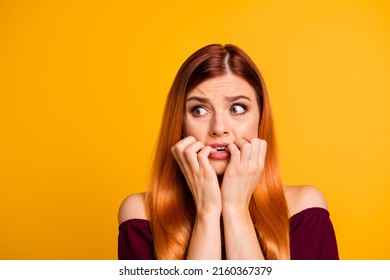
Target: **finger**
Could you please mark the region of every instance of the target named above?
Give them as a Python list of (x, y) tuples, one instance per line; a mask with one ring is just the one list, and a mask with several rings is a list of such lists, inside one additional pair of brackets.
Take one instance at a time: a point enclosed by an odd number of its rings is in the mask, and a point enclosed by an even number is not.
[(182, 152), (186, 147), (192, 143), (196, 142), (196, 141), (195, 137), (191, 136), (189, 136), (179, 141), (171, 148), (171, 152), (174, 154), (177, 154)]
[(243, 138), (237, 138), (234, 142), (239, 149), (241, 150), (245, 143), (249, 143), (250, 142)]
[(192, 170), (197, 171), (199, 170), (199, 165), (197, 153), (203, 148), (204, 148), (204, 144), (202, 142), (198, 141), (192, 143), (184, 149), (183, 153), (181, 154), (184, 156), (184, 160), (189, 164)]
[(183, 154), (184, 150), (191, 144), (195, 142), (196, 142), (196, 140), (192, 135), (181, 140), (174, 145), (171, 149), (171, 151), (176, 161), (179, 165), (183, 172), (187, 170), (189, 167), (187, 162)]
[(213, 169), (210, 163), (209, 158), (210, 154), (215, 153), (216, 151), (215, 149), (209, 146), (205, 146), (204, 148), (199, 151), (197, 155), (200, 168), (204, 169), (206, 171), (213, 171)]
[(265, 162), (267, 151), (267, 142), (264, 140), (260, 139), (260, 147), (259, 156), (258, 158), (259, 162), (258, 162), (262, 168), (264, 168)]
[(230, 154), (230, 158), (229, 165), (232, 164), (238, 164), (240, 163), (241, 153), (239, 148), (233, 143), (232, 143), (227, 146), (227, 150)]
[(249, 142), (251, 142), (252, 148), (252, 150), (250, 158), (250, 162), (253, 163), (257, 164), (259, 161), (259, 157), (261, 150), (261, 142), (262, 140), (258, 138), (254, 138)]
[(240, 157), (241, 162), (245, 162), (249, 163), (251, 156), (252, 151), (252, 147), (251, 143), (244, 139), (240, 138), (236, 140), (235, 143), (240, 150), (241, 154), (241, 159)]

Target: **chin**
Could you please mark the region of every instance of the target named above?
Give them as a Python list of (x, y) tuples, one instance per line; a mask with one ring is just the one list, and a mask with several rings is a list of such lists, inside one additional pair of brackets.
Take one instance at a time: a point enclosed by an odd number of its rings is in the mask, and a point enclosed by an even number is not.
[(217, 175), (223, 175), (227, 166), (228, 162), (228, 160), (210, 160), (210, 162), (215, 171)]

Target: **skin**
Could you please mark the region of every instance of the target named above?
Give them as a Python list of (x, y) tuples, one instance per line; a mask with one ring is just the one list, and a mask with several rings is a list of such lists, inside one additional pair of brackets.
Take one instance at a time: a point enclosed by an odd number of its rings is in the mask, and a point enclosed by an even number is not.
[[(193, 195), (197, 210), (196, 219), (187, 255), (187, 259), (221, 259), (221, 244), (225, 245), (227, 259), (264, 259), (248, 210), (249, 200), (260, 177), (263, 169), (267, 146), (265, 141), (258, 138), (259, 112), (253, 88), (244, 80), (230, 74), (204, 81), (188, 94), (186, 103), (183, 130), (184, 138), (173, 146), (171, 150), (187, 180), (188, 185)], [(327, 204), (325, 198), (319, 190), (312, 186), (300, 185), (302, 186), (283, 186), (285, 196), (289, 210), (291, 216), (309, 207), (319, 207), (327, 209)], [(130, 219), (148, 219), (145, 207), (145, 193), (130, 194), (122, 203), (118, 213), (118, 224)], [(228, 143), (229, 157), (224, 159), (215, 159), (209, 156), (218, 152), (209, 145), (214, 143)], [(242, 96), (233, 102), (228, 98)], [(237, 104), (245, 105), (246, 111), (242, 106)]]
[[(266, 142), (258, 138), (258, 127), (260, 119), (260, 114), (255, 91), (245, 80), (230, 74), (225, 75), (207, 80), (188, 93), (185, 108), (183, 131), (185, 138), (180, 141), (172, 148), (172, 152), (182, 171), (192, 192), (197, 210), (197, 215), (188, 253), (188, 259), (221, 259), (221, 233), (220, 220), (222, 216), (224, 239), (228, 259), (264, 259), (248, 209), (250, 199), (262, 173), (267, 147)], [(209, 146), (215, 143), (226, 143), (229, 157), (218, 159), (212, 156), (219, 151)], [(241, 240), (239, 244), (235, 240)]]

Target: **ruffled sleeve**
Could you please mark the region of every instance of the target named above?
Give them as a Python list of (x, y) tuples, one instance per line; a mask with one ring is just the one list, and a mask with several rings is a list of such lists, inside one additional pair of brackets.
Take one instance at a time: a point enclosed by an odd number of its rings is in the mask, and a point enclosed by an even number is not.
[(291, 260), (335, 260), (339, 259), (337, 244), (334, 229), (330, 219), (330, 214), (325, 208), (308, 208), (294, 215), (290, 219), (290, 242)]
[(155, 259), (154, 255), (154, 251), (153, 240), (149, 221), (141, 219), (130, 219), (120, 224), (119, 228), (118, 243), (118, 260), (151, 260)]

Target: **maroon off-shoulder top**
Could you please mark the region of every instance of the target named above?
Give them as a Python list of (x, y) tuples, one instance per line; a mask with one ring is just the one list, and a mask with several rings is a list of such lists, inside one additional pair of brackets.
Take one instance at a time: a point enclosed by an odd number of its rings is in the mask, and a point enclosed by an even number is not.
[[(290, 217), (290, 254), (292, 260), (335, 260), (339, 259), (337, 244), (334, 229), (330, 219), (329, 213), (326, 209), (315, 207), (306, 209)], [(155, 259), (154, 252), (154, 248), (152, 234), (149, 221), (141, 219), (130, 219), (120, 224), (119, 228), (118, 243), (118, 259), (123, 260), (151, 260)]]

